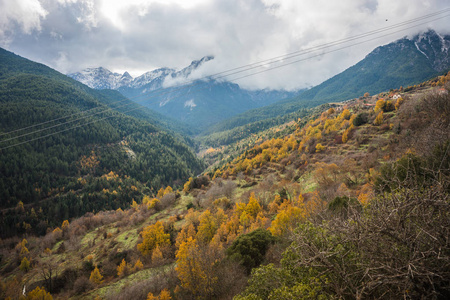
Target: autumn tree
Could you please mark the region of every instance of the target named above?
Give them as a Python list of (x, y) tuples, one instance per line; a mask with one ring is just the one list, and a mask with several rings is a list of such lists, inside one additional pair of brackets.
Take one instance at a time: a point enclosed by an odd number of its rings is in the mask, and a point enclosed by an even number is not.
[(24, 299), (29, 300), (53, 300), (53, 296), (42, 287), (37, 286), (35, 289), (28, 293)]
[(218, 282), (217, 264), (223, 256), (223, 250), (220, 246), (220, 244), (211, 243), (211, 244), (200, 247), (196, 240), (189, 236), (186, 241), (182, 242), (176, 255), (177, 261), (176, 270), (182, 286), (184, 288), (196, 297), (205, 298), (203, 297), (211, 298), (214, 294), (215, 289), (217, 288)]
[(147, 295), (147, 296), (146, 300), (158, 300), (158, 297), (156, 297), (152, 294), (154, 293), (149, 292)]
[(383, 122), (383, 111), (380, 111), (375, 119), (373, 123), (376, 126), (378, 126), (382, 124)]
[(92, 271), (89, 279), (92, 283), (97, 284), (101, 284), (103, 280), (103, 276), (101, 275), (100, 271), (97, 266), (94, 267), (96, 268)]
[(340, 174), (340, 168), (335, 164), (334, 163), (328, 164), (324, 162), (318, 162), (313, 166), (315, 166), (313, 175), (315, 179), (319, 184), (324, 185), (330, 185), (336, 182), (337, 182), (339, 174)]
[(347, 109), (344, 109), (341, 114), (341, 118), (347, 120), (349, 120), (351, 116), (351, 112)]
[[(286, 199), (280, 207), (278, 212), (269, 229), (273, 236), (281, 237), (290, 232), (297, 227), (300, 221), (305, 220), (307, 213), (303, 204), (304, 203), (299, 203), (298, 206), (295, 206), (289, 201)], [(300, 196), (302, 200), (299, 200), (302, 202), (303, 198)]]
[(152, 252), (151, 260), (153, 264), (153, 265), (157, 266), (162, 264), (164, 260), (163, 254), (160, 249), (159, 246), (156, 246), (156, 247)]
[(190, 177), (188, 181), (184, 184), (183, 189), (184, 192), (187, 193), (192, 189), (194, 180), (193, 177)]
[(138, 259), (135, 264), (133, 268), (133, 272), (136, 272), (143, 269), (144, 267), (144, 266), (140, 259)]
[(169, 291), (167, 289), (163, 289), (160, 293), (159, 298), (159, 300), (171, 300), (172, 298)]
[(162, 247), (166, 246), (170, 246), (170, 234), (166, 234), (164, 231), (164, 227), (162, 222), (158, 221), (155, 224), (145, 227), (141, 235), (143, 239), (142, 243), (137, 245), (138, 250), (145, 256), (151, 255), (152, 252), (157, 246)]
[(16, 249), (19, 253), (19, 256), (22, 257), (23, 257), (29, 253), (29, 251), (27, 247), (26, 246), (28, 243), (29, 242), (25, 239), (24, 239), (19, 243), (17, 244)]
[(122, 277), (122, 276), (126, 276), (128, 273), (128, 269), (129, 269), (127, 264), (125, 260), (124, 258), (117, 268), (117, 276)]
[(317, 143), (316, 146), (316, 152), (323, 152), (321, 151), (325, 150), (325, 145), (324, 147), (321, 143)]
[(385, 100), (381, 98), (382, 99), (377, 100), (376, 104), (374, 108), (375, 113), (382, 112), (384, 111), (386, 106), (386, 102)]
[(208, 243), (213, 237), (218, 227), (217, 223), (214, 217), (211, 213), (209, 209), (206, 209), (199, 218), (200, 223), (198, 229), (197, 236), (197, 240), (203, 243)]
[(28, 271), (30, 268), (30, 264), (31, 264), (29, 260), (28, 261), (27, 257), (24, 257), (21, 262), (21, 263), (19, 267), (20, 270), (24, 272), (28, 272)]

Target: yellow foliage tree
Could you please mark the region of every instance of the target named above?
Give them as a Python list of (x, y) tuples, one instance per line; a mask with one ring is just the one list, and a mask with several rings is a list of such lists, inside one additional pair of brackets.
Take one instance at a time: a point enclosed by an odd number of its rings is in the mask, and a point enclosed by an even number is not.
[(158, 245), (152, 252), (152, 256), (151, 257), (152, 263), (156, 265), (160, 265), (163, 261), (164, 260), (163, 255), (163, 254), (160, 249)]
[(94, 267), (96, 268), (92, 271), (89, 279), (92, 283), (97, 284), (101, 284), (103, 280), (103, 277), (100, 272), (97, 266)]
[(159, 198), (163, 197), (164, 193), (164, 188), (161, 187), (158, 191), (157, 196), (157, 198)]
[(147, 300), (157, 300), (159, 299), (152, 294), (154, 293), (149, 292), (147, 296)]
[(374, 125), (378, 126), (382, 124), (383, 122), (383, 111), (380, 111), (376, 118), (375, 119), (373, 123)]
[(223, 250), (221, 247), (220, 243), (209, 244), (205, 247), (199, 247), (196, 240), (190, 237), (182, 243), (176, 255), (177, 261), (176, 270), (182, 286), (193, 294), (197, 298), (209, 298), (211, 299), (214, 289), (218, 282), (218, 275), (215, 269), (216, 264), (220, 261), (223, 256)]
[(157, 198), (154, 198), (148, 202), (147, 208), (150, 209), (156, 208), (157, 206), (160, 202), (161, 201)]
[(29, 242), (25, 239), (23, 239), (16, 247), (16, 248), (19, 252), (19, 255), (22, 257), (29, 253), (29, 251), (26, 245)]
[(218, 228), (217, 224), (215, 219), (209, 210), (210, 209), (206, 209), (199, 218), (200, 223), (198, 229), (197, 236), (197, 240), (203, 243), (208, 243), (212, 239), (216, 232)]
[(139, 206), (135, 200), (133, 198), (131, 206), (133, 209), (138, 209)]
[(282, 236), (297, 227), (299, 222), (305, 219), (306, 215), (306, 211), (303, 207), (299, 207), (293, 206), (286, 199), (282, 206), (275, 219), (269, 228), (269, 231), (275, 236)]
[(189, 237), (186, 241), (182, 242), (176, 255), (177, 261), (176, 271), (183, 287), (189, 290), (194, 294), (196, 294), (200, 292), (199, 288), (197, 283), (202, 281), (205, 276), (200, 267), (199, 261), (195, 259), (192, 254), (198, 249), (198, 245), (196, 240), (191, 237)]
[(246, 207), (246, 211), (249, 215), (249, 216), (253, 218), (253, 219), (257, 217), (258, 214), (261, 210), (262, 209), (259, 203), (257, 198), (256, 198), (254, 193), (251, 193), (249, 200), (249, 201)]
[(154, 224), (145, 227), (141, 234), (143, 238), (143, 242), (137, 245), (138, 250), (144, 255), (150, 255), (154, 249), (158, 246), (160, 247), (165, 246), (170, 246), (170, 235), (164, 232), (164, 228), (163, 223), (159, 221)]
[(62, 232), (66, 232), (69, 228), (69, 222), (68, 220), (64, 220), (61, 226), (61, 229), (64, 231)]
[(398, 110), (403, 103), (404, 101), (405, 100), (401, 97), (399, 97), (396, 102), (395, 105), (395, 110)]
[(46, 291), (44, 287), (39, 287), (39, 286), (37, 287), (26, 295), (25, 299), (28, 300), (53, 300), (53, 299), (52, 295), (48, 292)]
[(135, 264), (133, 268), (133, 272), (136, 272), (143, 269), (144, 268), (143, 264), (140, 259), (138, 259)]
[(349, 120), (351, 116), (351, 113), (348, 109), (344, 109), (341, 114), (340, 116), (342, 119)]
[(177, 236), (175, 243), (175, 245), (178, 249), (182, 242), (186, 241), (188, 237), (195, 238), (196, 232), (193, 224), (192, 223), (188, 223), (190, 224), (185, 225)]
[(20, 267), (19, 265), (19, 269), (25, 272), (29, 272), (28, 271), (30, 268), (30, 264), (31, 264), (29, 260), (28, 261), (27, 257), (24, 257), (21, 262)]
[(128, 267), (126, 262), (124, 258), (121, 263), (117, 268), (117, 274), (119, 277), (126, 276), (128, 273)]
[(172, 298), (169, 291), (167, 289), (163, 289), (160, 293), (159, 298), (159, 300), (171, 300)]
[(384, 111), (384, 110), (386, 106), (386, 102), (383, 98), (379, 99), (376, 103), (374, 110), (376, 112)]
[(315, 148), (316, 148), (316, 152), (320, 152), (324, 150), (325, 149), (325, 145), (324, 147), (321, 143), (318, 143)]
[(173, 191), (172, 187), (168, 186), (167, 186), (165, 190), (164, 189), (164, 193), (163, 196), (167, 194), (174, 192)]
[(183, 189), (184, 192), (187, 193), (190, 191), (193, 185), (193, 177), (190, 177), (188, 181), (184, 184)]

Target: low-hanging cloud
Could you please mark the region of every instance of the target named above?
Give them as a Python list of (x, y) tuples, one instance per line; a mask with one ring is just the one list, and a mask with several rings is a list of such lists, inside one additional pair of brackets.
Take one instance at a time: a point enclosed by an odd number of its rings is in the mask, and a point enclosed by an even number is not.
[[(192, 75), (200, 77), (335, 41), (415, 18), (444, 9), (447, 4), (445, 0), (367, 0), (363, 1), (345, 0), (336, 1), (322, 0), (246, 0), (203, 0), (189, 1), (189, 5), (180, 0), (153, 1), (133, 0), (128, 1), (86, 0), (20, 0), (16, 1), (0, 0), (0, 30), (1, 46), (30, 59), (44, 63), (64, 73), (79, 71), (84, 68), (102, 66), (113, 71), (128, 71), (135, 75), (161, 67), (181, 68), (188, 65), (191, 61), (211, 54), (216, 58), (206, 63)], [(389, 35), (382, 38), (334, 52), (327, 49), (305, 55), (227, 77), (229, 81), (243, 76), (235, 82), (247, 88), (296, 89), (315, 85), (356, 63), (377, 46), (431, 28), (447, 33), (448, 18)], [(296, 59), (302, 61), (272, 70), (262, 72), (280, 64), (288, 64)], [(244, 77), (257, 72), (261, 72), (253, 76)]]

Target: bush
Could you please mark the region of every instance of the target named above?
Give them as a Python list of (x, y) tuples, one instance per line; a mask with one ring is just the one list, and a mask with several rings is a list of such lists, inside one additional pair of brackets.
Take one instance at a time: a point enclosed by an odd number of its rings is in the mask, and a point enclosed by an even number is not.
[(353, 121), (353, 125), (356, 126), (360, 126), (366, 124), (368, 121), (368, 114), (363, 112), (358, 114)]
[(76, 280), (74, 283), (73, 290), (76, 295), (79, 295), (83, 293), (92, 289), (93, 288), (93, 284), (92, 283), (86, 276), (82, 276), (77, 279)]
[(230, 258), (239, 262), (246, 270), (249, 275), (251, 270), (251, 269), (257, 267), (263, 262), (266, 252), (271, 244), (274, 243), (275, 239), (269, 231), (264, 229), (258, 229), (250, 233), (239, 236), (227, 250), (227, 254)]

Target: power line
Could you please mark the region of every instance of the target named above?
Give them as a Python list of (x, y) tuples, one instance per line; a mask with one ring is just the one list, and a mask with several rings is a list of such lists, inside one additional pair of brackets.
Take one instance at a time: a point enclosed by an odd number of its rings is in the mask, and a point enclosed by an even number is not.
[[(179, 89), (184, 89), (189, 87), (189, 85), (193, 85), (196, 81), (200, 81), (209, 79), (216, 80), (232, 75), (263, 67), (272, 64), (310, 53), (316, 51), (329, 48), (338, 45), (359, 39), (365, 37), (404, 26), (450, 12), (450, 8), (446, 8), (439, 11), (431, 13), (426, 15), (374, 30), (350, 37), (327, 43), (313, 47), (296, 51), (279, 56), (257, 62), (234, 68), (220, 72), (197, 79), (189, 80), (176, 86), (158, 89), (150, 92), (114, 102), (109, 105), (111, 105), (120, 103), (129, 100), (146, 96), (146, 95), (163, 91), (171, 88), (182, 87)], [(88, 112), (92, 112), (102, 107), (98, 106), (87, 110), (64, 116), (51, 120), (26, 127), (3, 133), (0, 133), (0, 137), (6, 135), (22, 131), (54, 122), (79, 115), (84, 114), (85, 116), (45, 128), (17, 136), (2, 140), (1, 143), (47, 130), (75, 122), (89, 117)], [(126, 105), (114, 108), (110, 107), (102, 111), (94, 113), (91, 116), (126, 106)], [(135, 102), (144, 101), (161, 95), (162, 94), (157, 94), (150, 97), (135, 101)], [(132, 103), (126, 104), (131, 105)]]
[[(217, 80), (228, 76), (258, 68), (306, 54), (323, 49), (329, 48), (337, 45), (355, 40), (385, 31), (408, 25), (412, 23), (437, 16), (449, 12), (450, 8), (446, 8), (437, 12), (388, 26), (384, 27), (351, 37), (309, 48), (293, 52), (254, 63), (231, 69), (197, 79), (186, 81), (185, 83), (178, 85), (183, 89), (188, 88), (188, 85), (191, 85), (197, 81), (208, 79)], [(95, 115), (129, 105), (134, 103), (130, 103), (123, 106), (113, 108), (111, 107), (99, 112), (55, 125), (17, 136), (2, 140), (1, 142), (5, 142), (22, 137), (72, 123), (86, 118)], [(14, 133), (46, 124), (71, 117), (93, 111), (102, 107), (97, 107), (84, 111), (61, 117), (23, 128), (4, 133), (0, 133), (0, 136)], [(166, 90), (175, 87), (170, 87), (166, 88), (161, 88), (148, 93), (139, 95), (111, 103), (111, 105), (119, 103), (136, 98), (143, 97), (148, 94)], [(158, 94), (150, 97), (135, 101), (135, 102), (144, 101), (162, 95)], [(174, 92), (172, 89), (170, 92)]]
[[(397, 24), (349, 38), (333, 42), (304, 50), (297, 51), (283, 56), (279, 56), (262, 62), (272, 61), (269, 63), (261, 64), (261, 62), (247, 65), (242, 67), (232, 69), (194, 80), (187, 81), (197, 84), (192, 84), (177, 86), (175, 90), (168, 90), (174, 87), (159, 89), (162, 93), (154, 95), (150, 98), (171, 93), (201, 84), (208, 84), (200, 81), (203, 79), (211, 79), (212, 76), (218, 76), (212, 80), (217, 80), (222, 78), (265, 66), (288, 59), (309, 53), (322, 49), (327, 48), (350, 41), (385, 31), (395, 29), (418, 21), (434, 16), (440, 15), (446, 12), (450, 11), (450, 7), (439, 12)], [(277, 66), (229, 80), (233, 81), (256, 75), (265, 72), (283, 67), (330, 53), (338, 51), (377, 39), (415, 27), (425, 24), (421, 23), (403, 29), (367, 40), (305, 58), (287, 63)], [(4, 142), (26, 136), (71, 123), (102, 113), (115, 110), (118, 108), (137, 103), (132, 102), (118, 107), (110, 108), (79, 118), (38, 130), (0, 141)], [(110, 116), (82, 124), (35, 138), (4, 147), (0, 149), (2, 150), (27, 143), (70, 130), (84, 126), (110, 118), (115, 115)], [(27, 127), (28, 128), (45, 124), (61, 119), (66, 118), (93, 110), (92, 109), (85, 111)], [(446, 15), (430, 20), (433, 21), (450, 16)], [(130, 110), (121, 113), (126, 113), (141, 108), (140, 106)], [(8, 134), (19, 131), (21, 129), (2, 134)], [(114, 103), (119, 103), (130, 99), (125, 99)], [(139, 100), (140, 101), (148, 100), (149, 98)], [(245, 66), (250, 68), (242, 70)], [(233, 70), (234, 72), (226, 74)], [(141, 95), (135, 97), (143, 97)], [(191, 91), (187, 93), (193, 93)], [(220, 76), (216, 75), (223, 74)]]

